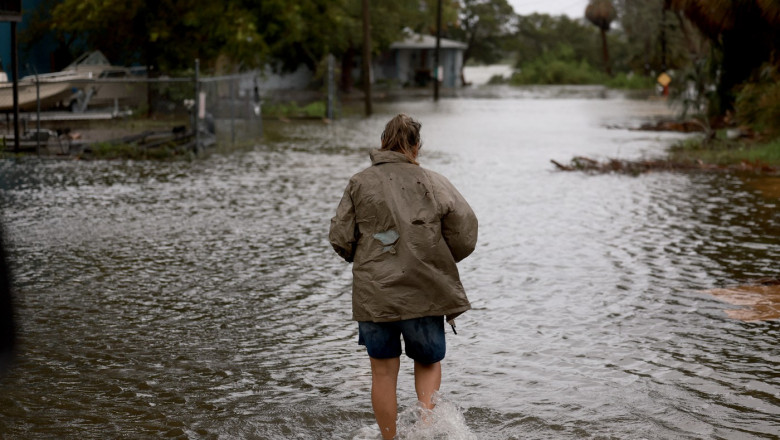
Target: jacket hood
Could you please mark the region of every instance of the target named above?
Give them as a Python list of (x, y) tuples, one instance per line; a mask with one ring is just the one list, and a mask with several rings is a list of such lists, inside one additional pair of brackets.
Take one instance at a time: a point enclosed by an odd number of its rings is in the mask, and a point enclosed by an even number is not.
[(387, 150), (375, 149), (370, 152), (370, 156), (372, 165), (377, 165), (385, 163), (411, 163), (409, 159), (404, 155), (398, 152)]

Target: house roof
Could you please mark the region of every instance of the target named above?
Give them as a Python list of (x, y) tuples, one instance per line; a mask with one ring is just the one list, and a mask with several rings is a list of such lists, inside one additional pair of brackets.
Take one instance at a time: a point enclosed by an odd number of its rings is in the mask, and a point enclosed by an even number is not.
[[(389, 49), (435, 49), (436, 45), (436, 39), (434, 36), (418, 34), (414, 33), (407, 33), (407, 37), (403, 40), (391, 44)], [(441, 37), (440, 44), (442, 49), (460, 49), (464, 50), (468, 47), (466, 44), (458, 41), (442, 38)]]

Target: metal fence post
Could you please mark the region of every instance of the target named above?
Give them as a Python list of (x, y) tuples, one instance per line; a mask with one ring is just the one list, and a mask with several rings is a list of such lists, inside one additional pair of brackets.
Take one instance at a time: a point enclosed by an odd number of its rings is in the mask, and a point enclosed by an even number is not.
[(199, 121), (200, 109), (200, 96), (199, 59), (195, 59), (194, 89), (194, 103), (193, 107), (194, 111), (194, 122), (193, 126), (194, 134), (194, 152), (198, 155), (200, 144), (200, 125)]
[(36, 152), (40, 155), (40, 133), (41, 129), (40, 124), (41, 111), (40, 90), (40, 84), (37, 69), (33, 67), (34, 75), (35, 73), (36, 95), (36, 132)]
[(263, 136), (262, 106), (262, 102), (260, 94), (259, 83), (259, 78), (256, 74), (252, 82), (254, 82), (253, 93), (254, 114), (258, 118), (259, 132), (259, 136)]
[(231, 129), (231, 145), (235, 144), (236, 133), (235, 126), (235, 92), (234, 88), (235, 84), (235, 79), (229, 79), (229, 92), (230, 96), (229, 103), (230, 107)]
[(327, 111), (326, 115), (329, 120), (333, 120), (334, 92), (334, 58), (333, 54), (328, 54), (327, 67)]

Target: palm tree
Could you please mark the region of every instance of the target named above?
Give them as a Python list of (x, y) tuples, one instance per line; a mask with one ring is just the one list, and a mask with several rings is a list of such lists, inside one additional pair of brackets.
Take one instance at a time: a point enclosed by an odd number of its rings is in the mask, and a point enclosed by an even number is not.
[(734, 87), (749, 79), (751, 75), (765, 63), (770, 62), (780, 66), (780, 61), (775, 55), (780, 49), (780, 3), (776, 0), (742, 0), (738, 1), (720, 0), (670, 0), (671, 8), (681, 13), (697, 27), (712, 43), (720, 52), (722, 57), (719, 61), (718, 88), (718, 105), (717, 112), (723, 112), (732, 108), (734, 101)]
[(591, 0), (585, 10), (585, 17), (592, 23), (600, 29), (602, 41), (603, 57), (606, 71), (608, 75), (612, 75), (610, 64), (607, 44), (606, 33), (610, 28), (611, 23), (616, 17), (616, 11), (611, 0)]

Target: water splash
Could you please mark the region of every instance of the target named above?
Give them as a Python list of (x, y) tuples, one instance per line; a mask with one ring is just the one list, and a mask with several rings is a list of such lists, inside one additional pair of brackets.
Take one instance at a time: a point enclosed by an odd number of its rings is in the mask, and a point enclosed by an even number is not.
[(434, 393), (433, 400), (435, 406), (433, 410), (428, 410), (419, 404), (405, 410), (400, 414), (397, 431), (399, 439), (408, 440), (477, 440), (476, 435), (468, 428), (461, 410), (453, 403), (443, 398), (439, 393)]
[(360, 429), (352, 434), (352, 440), (382, 440), (381, 434), (377, 425), (361, 427)]
[[(435, 406), (433, 410), (428, 410), (418, 403), (402, 411), (398, 416), (396, 440), (476, 440), (477, 436), (467, 427), (462, 411), (458, 406), (442, 397), (440, 393), (434, 393), (433, 400)], [(352, 440), (381, 440), (381, 435), (377, 425), (364, 427), (353, 434)]]

